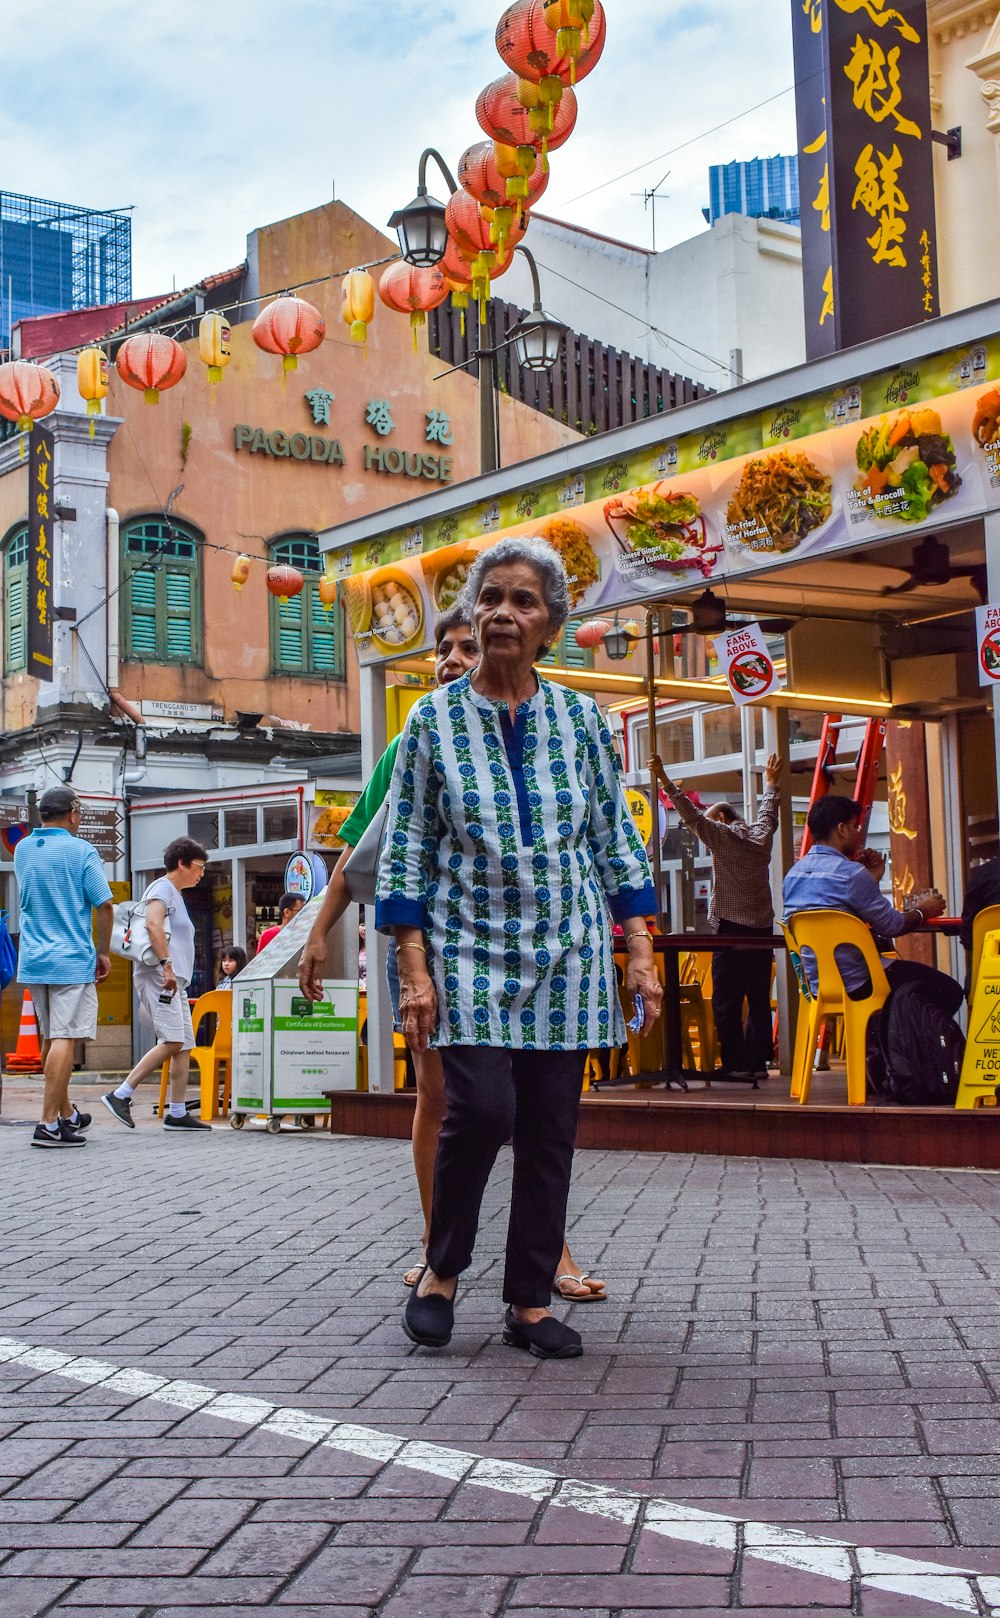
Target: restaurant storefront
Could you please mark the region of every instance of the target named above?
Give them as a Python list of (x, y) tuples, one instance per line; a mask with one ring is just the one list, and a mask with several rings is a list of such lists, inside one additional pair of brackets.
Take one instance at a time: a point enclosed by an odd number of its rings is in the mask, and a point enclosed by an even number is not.
[[(810, 756), (825, 713), (885, 718), (890, 748), (873, 833), (891, 842), (899, 895), (935, 882), (956, 911), (972, 867), (997, 851), (996, 701), (988, 650), (981, 668), (976, 611), (1000, 594), (1000, 303), (929, 323), (466, 484), (321, 534), (328, 572), (340, 581), (361, 670), (366, 775), (384, 746), (385, 672), (425, 670), (435, 610), (451, 600), (473, 556), (507, 535), (542, 535), (560, 550), (570, 572), (574, 618), (632, 619), (631, 634), (644, 636), (650, 607), (649, 641), (628, 664), (612, 663), (600, 651), (590, 672), (555, 669), (554, 676), (596, 692), (618, 726), (630, 782), (643, 780), (652, 692), (658, 730), (687, 783), (714, 793), (751, 793), (751, 773), (772, 746), (786, 758), (785, 813), (775, 865), (789, 864), (808, 786), (794, 765)], [(700, 676), (685, 674), (677, 632), (709, 589), (729, 621), (776, 621), (782, 638), (782, 688), (738, 719), (728, 687), (705, 658)], [(370, 1082), (389, 1086), (388, 1051), (371, 1051)], [(954, 945), (938, 943), (938, 964), (959, 969)], [(668, 858), (665, 908), (677, 903)]]

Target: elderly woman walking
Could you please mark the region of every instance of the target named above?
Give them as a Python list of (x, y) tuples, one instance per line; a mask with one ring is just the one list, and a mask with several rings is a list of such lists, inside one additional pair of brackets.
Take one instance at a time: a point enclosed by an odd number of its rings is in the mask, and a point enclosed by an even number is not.
[(503, 1294), (507, 1307), (503, 1340), (543, 1358), (575, 1356), (583, 1350), (579, 1334), (551, 1316), (548, 1305), (562, 1245), (578, 1108), (587, 1051), (624, 1044), (625, 1032), (613, 967), (611, 922), (622, 923), (629, 953), (627, 987), (642, 996), (646, 1031), (659, 1013), (661, 992), (644, 918), (656, 909), (648, 864), (626, 802), (610, 734), (594, 700), (541, 679), (533, 667), (564, 625), (570, 603), (566, 576), (559, 558), (543, 541), (507, 539), (478, 557), (463, 602), (482, 649), (478, 668), (423, 700), (412, 711), (399, 749), (390, 798), (388, 842), (380, 873), (376, 925), (396, 935), (403, 1031), (413, 1050), (439, 1047), (444, 1068), (447, 1111), (439, 1142), (426, 1268), (405, 1307), (403, 1329), (418, 1344), (440, 1348), (452, 1337), (456, 1280), (471, 1262), (482, 1197), (500, 1146), (513, 1139), (514, 1166)]

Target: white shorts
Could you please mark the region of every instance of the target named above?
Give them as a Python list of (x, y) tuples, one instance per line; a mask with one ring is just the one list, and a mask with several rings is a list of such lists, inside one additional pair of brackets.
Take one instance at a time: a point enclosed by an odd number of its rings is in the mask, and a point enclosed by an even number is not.
[(187, 983), (178, 980), (178, 989), (167, 1004), (161, 1004), (159, 997), (163, 991), (159, 970), (145, 972), (137, 970), (134, 974), (136, 990), (142, 1005), (153, 1025), (155, 1035), (158, 1042), (178, 1043), (183, 1051), (190, 1050), (194, 1043), (190, 1005), (187, 996)]
[(97, 1033), (98, 998), (96, 983), (91, 982), (82, 984), (60, 985), (27, 985), (33, 1004), (41, 1039), (95, 1040)]

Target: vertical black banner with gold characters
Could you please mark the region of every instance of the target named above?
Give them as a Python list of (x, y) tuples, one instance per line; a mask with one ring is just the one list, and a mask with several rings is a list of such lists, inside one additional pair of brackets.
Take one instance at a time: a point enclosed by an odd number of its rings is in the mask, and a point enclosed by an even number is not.
[(53, 495), (54, 443), (53, 433), (35, 423), (29, 433), (29, 541), (27, 591), (27, 671), (38, 679), (51, 681), (53, 677), (53, 551), (52, 534), (54, 499)]
[[(796, 50), (797, 104), (808, 354), (810, 358), (923, 322), (939, 313), (935, 225), (926, 0), (792, 0)], [(825, 104), (824, 129), (812, 135), (818, 87)], [(829, 272), (828, 295), (816, 309), (818, 293), (809, 281)], [(814, 52), (819, 41), (823, 65), (818, 79)]]
[(804, 309), (808, 360), (833, 352), (837, 346), (833, 282), (833, 256), (831, 220), (826, 39), (824, 35), (824, 13), (829, 0), (792, 0), (793, 37), (803, 268)]

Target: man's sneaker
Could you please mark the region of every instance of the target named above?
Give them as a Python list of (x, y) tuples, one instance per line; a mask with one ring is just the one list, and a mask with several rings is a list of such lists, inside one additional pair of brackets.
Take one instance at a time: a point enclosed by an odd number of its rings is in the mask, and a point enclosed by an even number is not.
[(106, 1107), (118, 1120), (129, 1128), (134, 1129), (135, 1125), (131, 1112), (131, 1103), (129, 1099), (119, 1097), (112, 1091), (101, 1096), (100, 1100)]
[(73, 1113), (67, 1118), (61, 1120), (80, 1133), (86, 1131), (92, 1123), (92, 1114), (80, 1111), (75, 1105)]
[(53, 1133), (43, 1124), (36, 1125), (31, 1142), (31, 1146), (48, 1148), (81, 1147), (86, 1144), (86, 1138), (64, 1121), (60, 1119), (57, 1132)]
[(192, 1113), (186, 1113), (181, 1117), (173, 1117), (168, 1113), (163, 1120), (163, 1129), (172, 1131), (176, 1130), (183, 1131), (211, 1131), (212, 1126), (203, 1122)]

